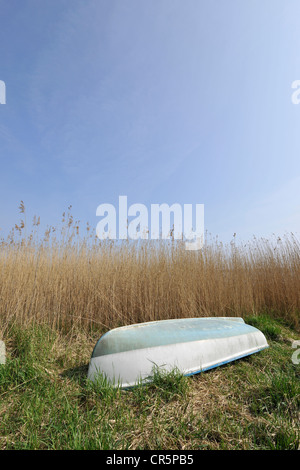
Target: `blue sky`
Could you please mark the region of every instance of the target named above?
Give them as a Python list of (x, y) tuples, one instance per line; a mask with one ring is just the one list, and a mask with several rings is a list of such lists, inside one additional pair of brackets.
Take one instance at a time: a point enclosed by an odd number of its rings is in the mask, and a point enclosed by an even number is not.
[(292, 82), (300, 78), (299, 0), (125, 0), (0, 0), (0, 79), (6, 83), (6, 105), (0, 105), (0, 226), (3, 234), (19, 220), (18, 207), (21, 199), (25, 202), (29, 219), (38, 214), (44, 224), (58, 224), (63, 211), (71, 204), (73, 213), (83, 224), (88, 220), (96, 230), (96, 207), (103, 203), (117, 204), (119, 195), (127, 195), (129, 204), (142, 203), (148, 206), (153, 203), (205, 204), (205, 229), (226, 242), (235, 232), (240, 239), (290, 232), (300, 233), (300, 106), (292, 103)]

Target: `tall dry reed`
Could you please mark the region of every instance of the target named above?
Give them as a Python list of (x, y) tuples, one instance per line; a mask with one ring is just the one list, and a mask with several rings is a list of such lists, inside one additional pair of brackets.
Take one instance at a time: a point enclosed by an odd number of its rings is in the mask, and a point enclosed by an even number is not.
[(245, 245), (237, 245), (234, 240), (230, 244), (224, 245), (216, 240), (207, 242), (203, 250), (196, 252), (186, 251), (183, 243), (147, 242), (140, 243), (101, 241), (95, 238), (88, 224), (84, 236), (80, 235), (79, 222), (75, 221), (70, 213), (63, 215), (63, 225), (59, 231), (52, 227), (48, 228), (41, 238), (39, 231), (40, 220), (35, 218), (29, 234), (26, 224), (25, 208), (22, 202), (20, 208), (24, 218), (0, 244), (0, 337), (7, 325), (14, 322), (23, 325), (33, 322), (50, 324), (54, 328), (69, 329), (73, 327), (106, 329), (126, 324), (162, 319), (207, 316), (242, 316), (261, 313), (283, 318), (298, 326), (300, 307), (300, 243), (292, 233), (283, 239), (259, 240), (254, 239)]

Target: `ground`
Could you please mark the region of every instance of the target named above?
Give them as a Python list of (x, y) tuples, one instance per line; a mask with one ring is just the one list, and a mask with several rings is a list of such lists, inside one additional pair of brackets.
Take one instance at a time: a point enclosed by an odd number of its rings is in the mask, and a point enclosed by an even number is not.
[(299, 340), (300, 334), (290, 324), (264, 316), (254, 316), (245, 320), (262, 330), (266, 336), (270, 347), (262, 352), (191, 377), (184, 377), (175, 371), (167, 375), (156, 374), (153, 384), (141, 386), (128, 390), (113, 389), (102, 379), (96, 385), (87, 381), (87, 367), (93, 347), (100, 332), (73, 331), (66, 333), (44, 326), (30, 326), (26, 328), (12, 325), (6, 330), (7, 364), (0, 367), (0, 449), (108, 449), (112, 450), (137, 449), (166, 450), (225, 449), (299, 449), (300, 395), (300, 364), (292, 362), (293, 341)]

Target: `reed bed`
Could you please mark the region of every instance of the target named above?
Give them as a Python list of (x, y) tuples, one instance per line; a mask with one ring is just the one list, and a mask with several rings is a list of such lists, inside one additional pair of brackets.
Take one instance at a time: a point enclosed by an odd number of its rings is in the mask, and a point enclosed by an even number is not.
[(186, 251), (183, 242), (170, 241), (118, 242), (98, 240), (90, 226), (86, 226), (83, 235), (79, 222), (74, 220), (69, 208), (58, 228), (50, 227), (41, 235), (39, 219), (35, 217), (29, 230), (24, 204), (20, 204), (22, 220), (0, 244), (0, 336), (4, 334), (5, 328), (13, 323), (26, 326), (31, 323), (46, 324), (53, 328), (67, 330), (78, 327), (88, 330), (98, 329), (105, 330), (126, 324), (173, 318), (211, 316), (245, 316), (263, 314), (282, 319), (299, 327), (300, 297), (300, 245), (296, 235), (288, 234), (283, 238), (261, 239), (254, 238), (246, 244), (237, 244), (234, 237), (231, 243), (225, 245), (214, 238), (206, 242), (204, 248), (198, 252)]

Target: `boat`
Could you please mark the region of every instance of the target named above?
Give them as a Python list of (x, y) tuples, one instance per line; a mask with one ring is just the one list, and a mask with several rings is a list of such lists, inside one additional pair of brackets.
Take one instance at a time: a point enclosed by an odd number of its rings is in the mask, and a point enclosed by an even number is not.
[(260, 351), (268, 347), (266, 339), (262, 332), (256, 328), (245, 323), (243, 319), (238, 317), (204, 317), (200, 318), (189, 318), (155, 321), (130, 325), (113, 329), (104, 334), (97, 342), (92, 353), (88, 371), (88, 379), (95, 382), (99, 374), (114, 386), (125, 388), (152, 381), (154, 370), (159, 369), (166, 372), (176, 369), (184, 375), (193, 375), (222, 365)]

